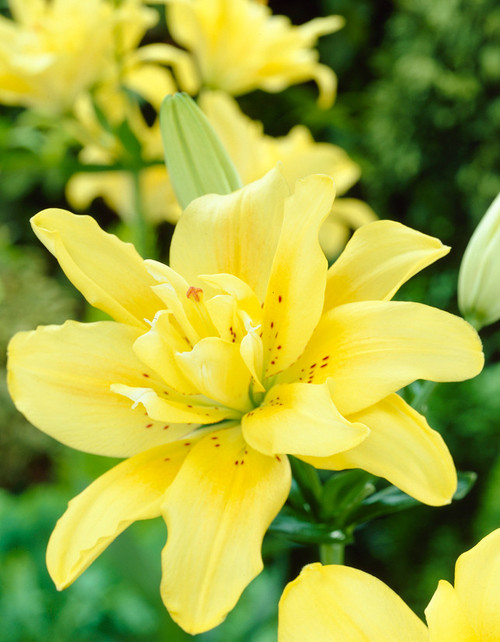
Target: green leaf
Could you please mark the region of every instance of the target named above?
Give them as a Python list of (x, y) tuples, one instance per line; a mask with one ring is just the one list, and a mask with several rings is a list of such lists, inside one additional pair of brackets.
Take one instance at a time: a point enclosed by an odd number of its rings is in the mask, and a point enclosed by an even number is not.
[(286, 506), (274, 520), (269, 528), (270, 532), (277, 535), (283, 536), (292, 541), (303, 544), (316, 544), (336, 542), (349, 543), (351, 540), (350, 536), (340, 529), (333, 529), (328, 525), (310, 522), (304, 517), (293, 514)]
[[(362, 503), (349, 517), (349, 524), (359, 524), (383, 516), (402, 511), (422, 504), (394, 486), (389, 486), (366, 498)], [(476, 481), (477, 475), (473, 472), (459, 472), (457, 489), (453, 497), (454, 501), (462, 499), (466, 496)]]

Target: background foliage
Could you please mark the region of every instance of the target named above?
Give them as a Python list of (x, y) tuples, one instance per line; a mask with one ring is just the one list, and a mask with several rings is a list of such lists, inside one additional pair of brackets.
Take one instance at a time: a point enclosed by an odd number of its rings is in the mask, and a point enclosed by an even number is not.
[[(500, 97), (500, 8), (495, 0), (393, 0), (326, 0), (309, 3), (270, 1), (274, 12), (288, 14), (296, 24), (330, 12), (346, 16), (346, 28), (321, 40), (321, 60), (334, 68), (339, 76), (339, 92), (335, 107), (323, 113), (315, 105), (315, 87), (303, 84), (276, 95), (255, 92), (238, 100), (247, 114), (263, 121), (267, 134), (282, 135), (300, 121), (310, 127), (315, 137), (342, 145), (363, 168), (363, 176), (353, 195), (367, 201), (380, 217), (398, 220), (438, 237), (454, 249), (450, 255), (405, 286), (400, 296), (456, 311), (456, 276), (463, 250), (477, 222), (500, 189)], [(171, 623), (159, 597), (159, 555), (166, 536), (162, 520), (133, 525), (68, 591), (58, 595), (45, 570), (44, 553), (48, 536), (69, 499), (113, 462), (65, 449), (29, 426), (11, 405), (2, 376), (0, 402), (0, 640), (7, 642), (46, 640), (182, 640), (190, 638)], [(373, 522), (357, 531), (355, 544), (347, 549), (347, 563), (374, 573), (398, 592), (421, 616), (439, 578), (452, 579), (455, 558), (500, 524), (500, 393), (500, 333), (495, 325), (482, 334), (489, 366), (475, 381), (438, 387), (429, 405), (429, 422), (444, 434), (459, 470), (475, 470), (479, 480), (466, 499), (444, 508), (420, 507)], [(85, 315), (80, 299), (30, 232), (28, 217), (46, 206), (65, 206), (64, 185), (74, 168), (75, 158), (57, 132), (31, 128), (28, 115), (15, 108), (0, 109), (0, 343), (3, 355), (9, 337), (16, 331)], [(264, 642), (275, 639), (277, 604), (284, 582), (295, 576), (302, 565), (317, 559), (317, 550), (297, 546), (270, 534), (265, 541), (266, 570), (249, 588), (224, 625), (198, 639)], [(118, 222), (100, 201), (91, 210), (103, 225), (117, 229)], [(172, 230), (165, 223), (158, 231), (165, 244)]]

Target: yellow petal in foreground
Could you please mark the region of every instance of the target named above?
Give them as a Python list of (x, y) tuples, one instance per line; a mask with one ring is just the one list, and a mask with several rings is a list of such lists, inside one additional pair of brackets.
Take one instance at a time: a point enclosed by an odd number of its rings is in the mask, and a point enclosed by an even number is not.
[(47, 552), (47, 566), (50, 574), (59, 590), (66, 588), (103, 552), (112, 541), (134, 521), (159, 517), (165, 491), (175, 477), (193, 442), (192, 438), (189, 442), (178, 442), (153, 448), (124, 461), (105, 473), (70, 502), (67, 510), (57, 523), (49, 541)]
[[(472, 642), (493, 642), (500, 639), (500, 529), (497, 529), (483, 539), (474, 547), (459, 557), (456, 564), (454, 589), (447, 582), (441, 583), (426, 610), (431, 642)], [(469, 623), (461, 632), (454, 628), (454, 621), (456, 617)], [(446, 636), (447, 631), (457, 631), (457, 637)]]
[(69, 279), (87, 299), (90, 304), (102, 310), (119, 322), (146, 327), (145, 319), (152, 320), (157, 310), (161, 308), (161, 302), (149, 288), (156, 283), (145, 268), (142, 260), (133, 245), (120, 241), (116, 236), (106, 233), (99, 227), (94, 219), (88, 216), (75, 216), (63, 210), (47, 209), (34, 216), (31, 221), (34, 232), (57, 259)]
[(255, 451), (245, 443), (238, 427), (211, 433), (193, 448), (173, 483), (167, 491), (163, 511), (168, 530), (168, 541), (163, 553), (163, 575), (161, 589), (163, 600), (174, 620), (185, 630), (193, 634), (207, 630), (219, 624), (237, 601), (244, 588), (263, 568), (260, 550), (263, 535), (288, 496), (291, 478), (287, 457), (267, 457)]
[(245, 412), (253, 408), (248, 395), (248, 391), (251, 381), (251, 376), (242, 359), (238, 345), (216, 337), (208, 337), (199, 341), (195, 346), (192, 351), (179, 353), (176, 356), (179, 367), (186, 377), (190, 379), (197, 387), (200, 393), (226, 406)]
[(368, 437), (358, 445), (349, 450), (330, 457), (304, 458), (315, 467), (336, 470), (359, 468), (386, 479), (416, 499), (430, 505), (441, 505), (449, 503), (456, 489), (457, 479), (455, 468), (449, 451), (440, 434), (430, 428), (425, 418), (413, 409), (397, 395), (393, 394), (382, 401), (360, 412), (347, 416), (352, 423), (366, 425), (370, 430)]
[[(479, 642), (488, 638), (482, 638), (477, 635), (467, 617), (465, 610), (465, 606), (460, 600), (458, 595), (453, 586), (444, 580), (440, 580), (437, 588), (429, 604), (425, 610), (425, 613), (429, 628), (429, 642)], [(489, 638), (492, 641), (499, 638)]]
[(396, 222), (383, 220), (362, 227), (356, 231), (341, 255), (329, 269), (325, 297), (325, 312), (341, 304), (367, 300), (389, 300), (396, 293), (400, 286), (421, 270), (448, 253), (449, 249), (437, 239), (421, 233)]
[(285, 453), (296, 455), (313, 455), (320, 456), (329, 453), (338, 453), (356, 446), (367, 437), (369, 429), (361, 423), (351, 423), (339, 414), (331, 399), (329, 384), (315, 385), (295, 383), (274, 386), (267, 395), (260, 407), (245, 415), (242, 420), (242, 429), (245, 440), (253, 447), (262, 453), (270, 455)]
[(409, 302), (362, 301), (336, 307), (324, 315), (303, 355), (282, 377), (288, 382), (292, 376), (314, 383), (320, 383), (332, 376), (336, 382), (333, 392), (334, 401), (341, 414), (348, 415), (374, 404), (419, 378), (434, 381), (459, 381), (475, 376), (481, 371), (484, 361), (478, 336), (471, 326), (458, 317), (426, 305)]
[(155, 374), (137, 359), (132, 349), (133, 344), (140, 332), (135, 327), (109, 322), (86, 324), (69, 321), (63, 325), (40, 327), (35, 331), (16, 334), (9, 344), (9, 391), (18, 409), (41, 430), (73, 448), (101, 455), (120, 457), (129, 456), (171, 440), (172, 426), (165, 430), (165, 422), (156, 421), (147, 416), (142, 408), (133, 408), (130, 400), (111, 391), (111, 385), (120, 383), (132, 386), (154, 385)]
[(297, 579), (287, 585), (281, 599), (279, 609), (279, 642), (389, 642), (428, 642), (428, 633), (424, 624), (394, 592), (382, 582), (374, 577), (359, 570), (339, 565), (331, 566), (312, 564), (305, 567)]
[(273, 262), (264, 304), (263, 334), (264, 354), (267, 376), (271, 376), (291, 365), (300, 355), (319, 320), (323, 306), (327, 267), (327, 262), (318, 241), (319, 228), (331, 209), (335, 193), (332, 179), (328, 176), (314, 175), (297, 182), (295, 192), (285, 201), (285, 211), (281, 233)]
[(203, 287), (204, 283), (198, 279), (198, 275), (225, 273), (233, 274), (248, 284), (263, 302), (281, 230), (284, 212), (284, 198), (289, 195), (289, 189), (279, 170), (272, 170), (263, 178), (230, 195), (222, 196), (208, 195), (192, 202), (185, 211), (175, 229), (170, 250), (170, 266), (178, 272), (193, 286)]

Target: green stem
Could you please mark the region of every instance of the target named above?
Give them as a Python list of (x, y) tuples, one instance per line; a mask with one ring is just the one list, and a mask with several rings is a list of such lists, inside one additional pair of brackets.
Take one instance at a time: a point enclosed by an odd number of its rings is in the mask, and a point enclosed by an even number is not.
[(134, 203), (133, 219), (131, 225), (133, 237), (133, 242), (140, 255), (144, 258), (154, 258), (154, 253), (152, 247), (148, 226), (145, 219), (142, 204), (140, 178), (140, 169), (132, 169), (131, 172), (133, 183), (133, 193)]
[(319, 545), (320, 560), (322, 564), (335, 564), (342, 565), (344, 562), (345, 542), (333, 542), (331, 543), (324, 543)]

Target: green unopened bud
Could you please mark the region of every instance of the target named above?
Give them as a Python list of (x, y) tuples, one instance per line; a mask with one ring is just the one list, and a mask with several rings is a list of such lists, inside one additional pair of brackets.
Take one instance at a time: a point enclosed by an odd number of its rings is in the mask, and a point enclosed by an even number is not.
[(459, 273), (458, 290), (458, 303), (462, 315), (478, 329), (491, 324), (500, 319), (500, 193), (487, 211), (474, 232), (465, 251)]
[(165, 97), (160, 110), (160, 123), (166, 162), (172, 184), (179, 203), (183, 209), (194, 199), (208, 193), (227, 194), (243, 186), (239, 176), (229, 156), (208, 120), (193, 100), (187, 94), (179, 93)]

